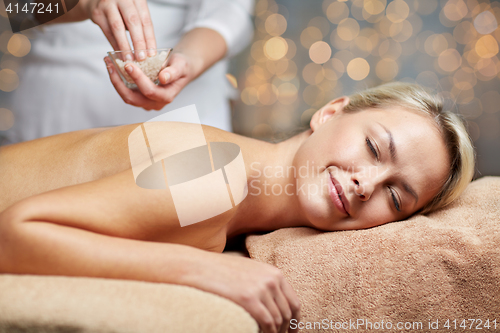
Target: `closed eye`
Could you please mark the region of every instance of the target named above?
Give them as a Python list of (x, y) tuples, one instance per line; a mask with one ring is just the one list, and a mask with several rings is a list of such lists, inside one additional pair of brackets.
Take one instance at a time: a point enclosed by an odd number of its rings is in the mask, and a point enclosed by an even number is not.
[(374, 146), (369, 138), (366, 138), (366, 143), (368, 147), (373, 154), (376, 159), (377, 159), (378, 161), (379, 157), (378, 153), (374, 147)]
[(401, 210), (401, 208), (399, 203), (394, 192), (395, 191), (390, 188), (389, 189), (390, 193), (396, 209), (399, 213)]

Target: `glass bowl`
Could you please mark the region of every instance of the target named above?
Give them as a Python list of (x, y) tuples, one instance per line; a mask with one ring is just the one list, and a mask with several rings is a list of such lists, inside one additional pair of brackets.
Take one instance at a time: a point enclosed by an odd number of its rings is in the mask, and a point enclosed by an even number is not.
[(141, 50), (119, 51), (115, 51), (107, 52), (125, 85), (131, 89), (137, 89), (137, 86), (134, 81), (125, 70), (124, 66), (128, 63), (133, 63), (142, 70), (145, 75), (148, 76), (157, 86), (159, 83), (158, 75), (160, 71), (166, 67), (170, 55), (173, 49), (171, 48), (163, 48), (159, 49), (155, 49), (155, 56), (147, 56), (145, 60), (140, 61), (136, 60), (136, 55), (142, 51), (147, 55), (152, 50)]

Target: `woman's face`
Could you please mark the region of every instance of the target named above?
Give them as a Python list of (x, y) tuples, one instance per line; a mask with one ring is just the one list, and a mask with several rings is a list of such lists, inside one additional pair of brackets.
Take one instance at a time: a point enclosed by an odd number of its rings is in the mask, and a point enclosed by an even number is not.
[(342, 110), (348, 102), (348, 98), (344, 97), (331, 102), (317, 112), (311, 120), (312, 135), (304, 142), (297, 152), (294, 161), (297, 172), (297, 192), (302, 210), (313, 227), (323, 230), (342, 230), (367, 228), (407, 218), (425, 206), (437, 193), (448, 175), (450, 162), (444, 142), (436, 125), (426, 116), (396, 106), (383, 109), (376, 109), (347, 113)]

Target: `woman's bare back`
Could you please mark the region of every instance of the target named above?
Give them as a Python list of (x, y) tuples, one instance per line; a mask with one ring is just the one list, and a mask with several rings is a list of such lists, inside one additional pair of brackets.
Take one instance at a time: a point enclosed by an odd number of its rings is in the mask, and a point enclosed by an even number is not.
[[(74, 132), (48, 137), (0, 148), (0, 213), (14, 203), (28, 197), (63, 187), (100, 179), (130, 168), (130, 162), (125, 158), (126, 150), (126, 142), (120, 138), (132, 129), (124, 127), (113, 129), (93, 129)], [(105, 148), (111, 140), (114, 147), (113, 151)]]
[[(208, 220), (181, 228), (169, 189), (157, 190), (143, 189), (137, 186), (131, 169), (128, 146), (128, 135), (139, 125), (130, 125), (115, 128), (84, 130), (41, 139), (2, 148), (0, 152), (0, 213), (15, 203), (22, 204), (26, 209), (26, 214), (35, 214), (36, 220), (59, 221), (63, 224), (111, 236), (150, 241), (178, 243), (219, 252), (223, 250), (226, 239), (226, 226), (234, 213), (234, 208)], [(213, 141), (217, 141), (224, 132), (205, 127), (205, 131)]]

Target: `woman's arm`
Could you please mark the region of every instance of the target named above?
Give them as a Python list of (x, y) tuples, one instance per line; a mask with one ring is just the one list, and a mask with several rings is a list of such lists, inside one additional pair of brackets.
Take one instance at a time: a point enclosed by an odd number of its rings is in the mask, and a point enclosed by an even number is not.
[(137, 187), (129, 171), (97, 181), (59, 189), (22, 200), (0, 214), (0, 273), (84, 276), (162, 282), (190, 286), (228, 298), (245, 308), (267, 332), (275, 332), (276, 327), (285, 328), (290, 318), (298, 318), (299, 302), (291, 287), (275, 267), (248, 259), (208, 252), (184, 245), (145, 241), (151, 232), (162, 232), (160, 223), (168, 224), (173, 215), (166, 203), (167, 199), (163, 190), (147, 190)]
[(2, 215), (0, 222), (0, 273), (83, 276), (170, 283), (190, 286), (228, 298), (243, 307), (254, 317), (265, 332), (277, 332), (282, 323), (288, 326), (290, 318), (298, 318), (299, 307), (297, 297), (278, 269), (272, 266), (248, 259), (208, 252), (184, 245), (156, 243), (124, 239), (101, 235), (87, 231), (45, 222), (3, 220), (10, 214)]

